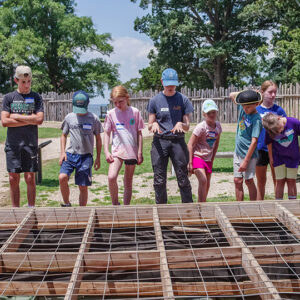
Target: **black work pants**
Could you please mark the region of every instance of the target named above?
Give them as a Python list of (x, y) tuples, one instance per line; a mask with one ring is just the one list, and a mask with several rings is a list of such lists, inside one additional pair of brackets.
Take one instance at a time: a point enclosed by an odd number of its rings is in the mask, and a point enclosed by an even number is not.
[(151, 156), (153, 172), (154, 172), (154, 185), (156, 204), (167, 204), (166, 178), (167, 180), (167, 169), (169, 157), (170, 157), (175, 171), (181, 196), (182, 203), (189, 203), (193, 202), (190, 182), (188, 178), (188, 172), (187, 168), (189, 157), (187, 146), (183, 138), (173, 139), (166, 139), (154, 137), (152, 144)]

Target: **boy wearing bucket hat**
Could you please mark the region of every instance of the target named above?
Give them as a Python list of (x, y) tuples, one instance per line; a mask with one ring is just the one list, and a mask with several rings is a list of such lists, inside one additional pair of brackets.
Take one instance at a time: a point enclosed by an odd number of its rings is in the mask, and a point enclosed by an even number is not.
[(244, 197), (243, 183), (243, 179), (245, 179), (245, 183), (248, 188), (250, 200), (257, 200), (257, 190), (254, 181), (255, 172), (258, 155), (257, 144), (260, 133), (262, 129), (261, 117), (255, 108), (262, 102), (262, 98), (260, 93), (253, 90), (244, 90), (244, 91), (230, 94), (230, 98), (238, 105), (238, 122), (235, 146), (234, 158), (233, 162), (236, 199), (239, 201), (243, 201)]
[[(61, 140), (61, 154), (59, 162), (61, 166), (59, 178), (60, 188), (64, 203), (60, 205), (66, 207), (71, 206), (69, 199), (70, 192), (68, 182), (70, 176), (75, 168), (75, 184), (79, 186), (80, 195), (79, 196), (79, 206), (86, 206), (88, 197), (88, 188), (92, 183), (93, 149), (94, 151), (94, 136), (96, 139), (96, 158), (94, 164), (94, 169), (97, 170), (100, 168), (100, 158), (102, 143), (100, 134), (103, 130), (99, 119), (95, 114), (88, 112), (87, 108), (89, 103), (89, 95), (83, 91), (78, 91), (74, 93), (72, 101), (73, 107), (73, 111), (66, 116), (61, 127), (62, 131)], [(67, 135), (70, 134), (70, 142), (68, 148), (66, 149)]]
[(3, 99), (3, 106), (1, 114), (1, 120), (3, 127), (8, 127), (5, 147), (7, 168), (9, 175), (10, 193), (13, 207), (20, 207), (20, 190), (19, 188), (20, 174), (24, 172), (24, 176), (27, 187), (28, 208), (35, 206), (36, 189), (35, 180), (35, 173), (38, 169), (38, 125), (42, 124), (44, 117), (43, 101), (40, 95), (32, 91), (31, 92), (32, 72), (29, 66), (17, 66), (15, 73), (14, 80), (18, 87), (16, 91), (6, 94)]
[(213, 162), (219, 145), (220, 136), (222, 131), (221, 124), (217, 120), (218, 107), (214, 101), (210, 99), (206, 99), (202, 105), (202, 109), (204, 120), (195, 127), (188, 143), (189, 157), (189, 163), (188, 168), (190, 173), (194, 173), (198, 180), (198, 202), (205, 202), (207, 197), (208, 191), (210, 186), (210, 182), (212, 171)]
[(184, 138), (184, 133), (189, 130), (190, 122), (190, 113), (194, 111), (190, 99), (175, 90), (178, 85), (178, 77), (177, 72), (173, 69), (169, 68), (163, 71), (161, 80), (164, 90), (150, 100), (148, 107), (149, 117), (148, 128), (150, 132), (154, 133), (151, 154), (152, 165), (154, 173), (154, 186), (156, 202), (158, 204), (167, 203), (166, 181), (168, 161), (170, 157), (175, 170), (182, 201), (184, 203), (193, 202), (190, 182), (188, 178), (188, 172), (187, 168), (189, 156), (186, 144)]

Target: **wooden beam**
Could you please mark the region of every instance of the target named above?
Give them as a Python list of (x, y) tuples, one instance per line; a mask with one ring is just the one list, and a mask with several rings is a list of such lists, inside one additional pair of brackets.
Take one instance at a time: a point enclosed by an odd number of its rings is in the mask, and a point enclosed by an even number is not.
[(276, 206), (276, 216), (279, 221), (286, 227), (299, 239), (300, 239), (300, 221), (298, 217), (297, 217), (286, 208), (281, 205), (282, 204), (277, 203)]
[[(155, 270), (160, 270), (160, 253), (156, 250), (140, 250), (138, 251), (124, 251), (100, 252), (90, 252), (84, 254), (85, 270), (90, 271), (98, 272), (107, 270), (111, 271), (116, 270), (138, 270)], [(136, 263), (138, 259), (138, 264)]]
[(16, 252), (20, 245), (26, 237), (30, 231), (35, 226), (36, 222), (36, 218), (34, 209), (31, 209), (23, 220), (14, 231), (12, 234), (3, 245), (0, 250), (0, 255), (5, 252)]
[(158, 214), (157, 206), (153, 206), (153, 220), (156, 238), (157, 248), (160, 254), (160, 263), (161, 279), (163, 291), (163, 295), (165, 299), (171, 299), (169, 300), (175, 299), (173, 292), (172, 283), (168, 266), (168, 262), (165, 248), (161, 230), (160, 222)]
[[(158, 282), (114, 282), (105, 287), (105, 282), (101, 281), (81, 281), (80, 288), (78, 294), (83, 296), (92, 295), (102, 295), (106, 288), (106, 296), (125, 297), (148, 297), (163, 297), (162, 283)], [(250, 281), (239, 282), (238, 285), (234, 282), (205, 282), (205, 289), (203, 282), (173, 282), (174, 296), (207, 296), (235, 296), (240, 295), (240, 290), (245, 295), (259, 295), (260, 291), (257, 286)], [(40, 282), (35, 282), (17, 281), (13, 282), (9, 281), (0, 281), (0, 291), (6, 290), (3, 296), (30, 296), (35, 295), (37, 288), (38, 290), (37, 296), (51, 296), (49, 295), (63, 296), (66, 294), (68, 283), (63, 281), (43, 282), (41, 285)], [(283, 280), (273, 280), (272, 284), (277, 288), (280, 293), (300, 293), (300, 280), (294, 280), (287, 279)]]
[[(122, 270), (137, 270), (136, 258), (138, 261), (138, 270), (160, 270), (160, 253), (156, 250), (141, 250), (138, 251), (91, 252), (85, 253), (83, 258), (86, 272), (100, 272), (104, 271), (108, 268), (109, 271)], [(166, 250), (166, 255), (168, 263), (169, 269), (184, 268), (197, 268), (197, 264), (201, 268), (221, 266), (232, 266), (241, 265), (242, 256), (241, 247), (221, 247), (219, 248), (210, 248)], [(3, 253), (3, 268), (4, 272), (14, 272), (18, 269), (19, 272), (23, 272), (42, 271), (48, 268), (53, 256), (53, 252), (32, 252), (28, 253), (16, 252)], [(269, 264), (279, 264), (283, 262), (283, 258), (287, 263), (300, 263), (300, 244), (279, 244), (277, 245), (259, 245), (249, 246), (249, 248), (259, 263), (260, 265)], [(51, 272), (57, 272), (66, 273), (73, 271), (75, 262), (78, 254), (73, 252), (57, 252), (54, 260), (51, 265)], [(107, 264), (108, 258), (110, 261), (109, 267)]]
[(260, 297), (263, 299), (281, 299), (281, 298), (277, 290), (274, 286), (272, 282), (268, 277), (250, 250), (247, 246), (239, 236), (235, 230), (227, 217), (218, 205), (215, 208), (216, 219), (217, 219), (220, 227), (228, 241), (233, 246), (241, 247), (242, 255), (242, 265), (245, 271), (255, 286), (259, 289), (260, 293)]
[[(18, 269), (18, 272), (26, 272), (43, 271), (47, 269), (51, 262), (51, 272), (69, 273), (73, 271), (74, 266), (78, 253), (70, 252), (58, 252), (54, 254), (53, 252), (28, 252), (30, 253), (22, 252), (7, 252), (2, 254), (3, 268), (3, 272), (14, 272)], [(53, 260), (53, 255), (55, 256)]]
[(96, 215), (95, 209), (91, 209), (90, 215), (86, 229), (84, 233), (81, 245), (77, 256), (72, 274), (67, 290), (66, 294), (64, 298), (66, 300), (76, 300), (78, 297), (78, 292), (81, 280), (83, 276), (84, 271), (83, 256), (85, 252), (88, 252), (93, 234), (95, 225), (95, 213)]
[[(175, 219), (160, 220), (161, 226), (171, 226), (182, 225), (186, 226), (199, 225), (203, 225), (207, 224), (209, 225), (213, 225), (217, 224), (217, 220), (212, 218), (206, 219), (207, 218), (201, 219), (200, 218), (194, 219), (184, 219), (180, 220), (180, 218)], [(71, 222), (61, 221), (59, 222), (51, 222), (43, 223), (45, 222), (36, 223), (35, 228), (48, 230), (49, 229), (64, 229), (67, 225), (68, 229), (73, 229), (86, 228), (87, 222)], [(274, 222), (276, 216), (272, 217), (268, 216), (262, 216), (260, 217), (250, 217), (252, 218), (244, 217), (233, 217), (229, 218), (231, 223), (250, 223), (248, 224), (257, 223), (263, 223)], [(114, 223), (114, 228), (137, 227), (153, 227), (153, 219), (149, 220), (131, 221), (121, 221)], [(18, 227), (18, 224), (6, 223), (2, 223), (0, 226), (0, 230), (14, 229)], [(111, 228), (111, 222), (105, 222), (98, 220), (95, 225), (96, 227), (101, 228)], [(294, 215), (298, 218), (300, 218), (300, 215)]]

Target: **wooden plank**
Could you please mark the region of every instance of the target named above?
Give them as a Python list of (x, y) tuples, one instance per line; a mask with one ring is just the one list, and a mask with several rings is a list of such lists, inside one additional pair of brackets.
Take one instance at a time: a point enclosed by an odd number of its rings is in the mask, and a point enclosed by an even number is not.
[(0, 255), (4, 252), (16, 252), (22, 242), (26, 237), (32, 228), (35, 226), (36, 222), (36, 217), (34, 209), (31, 209), (23, 220), (18, 226), (12, 234), (3, 245), (0, 250)]
[[(137, 270), (137, 265), (136, 261), (138, 258), (138, 270), (160, 270), (160, 256), (158, 250), (141, 250), (139, 251), (92, 252), (84, 253), (83, 259), (86, 271), (93, 272), (103, 272), (108, 268), (109, 271), (122, 270)], [(241, 265), (242, 253), (240, 247), (221, 247), (219, 248), (211, 248), (166, 250), (166, 255), (168, 263), (169, 269), (184, 268), (197, 268), (197, 264), (200, 268), (220, 266), (230, 266)], [(42, 271), (48, 268), (53, 256), (53, 252), (35, 252), (27, 253), (13, 252), (3, 253), (3, 268), (5, 272), (15, 272), (18, 268), (18, 272)], [(283, 245), (279, 244), (277, 245), (262, 245), (248, 246), (252, 253), (260, 264), (280, 264), (284, 260), (289, 263), (300, 263), (300, 244), (293, 244)], [(78, 254), (73, 252), (56, 252), (55, 259), (51, 265), (51, 271), (69, 273), (73, 271), (74, 265)], [(111, 263), (106, 265), (109, 257)], [(227, 263), (223, 259), (226, 258)], [(198, 263), (195, 262), (195, 257)]]
[[(159, 270), (160, 268), (160, 253), (156, 250), (140, 250), (138, 251), (121, 251), (105, 252), (101, 252), (85, 253), (84, 256), (85, 269), (88, 271), (96, 271), (94, 272), (104, 271), (107, 269), (111, 271), (116, 270), (138, 270), (150, 270), (148, 269)], [(138, 259), (138, 264), (136, 263)]]
[[(139, 296), (163, 296), (162, 289), (162, 284), (159, 282), (142, 282), (138, 283), (134, 282), (118, 282), (110, 283), (107, 288), (105, 281), (82, 281), (80, 284), (80, 288), (77, 295), (93, 295), (102, 296), (105, 290), (105, 294), (109, 296), (124, 296), (124, 298), (128, 295), (132, 297)], [(67, 293), (68, 282), (59, 281), (45, 282), (41, 284), (38, 282), (27, 282), (23, 281), (17, 282), (2, 281), (0, 284), (0, 292), (5, 289), (4, 296), (17, 296), (15, 295), (27, 296), (34, 295), (38, 289), (37, 295), (45, 296), (54, 295), (58, 296), (59, 295), (63, 296)]]
[(256, 285), (260, 292), (261, 299), (281, 299), (281, 298), (278, 292), (250, 250), (247, 246), (239, 236), (235, 230), (227, 217), (218, 205), (215, 208), (216, 217), (218, 221), (219, 225), (228, 241), (233, 246), (241, 247), (242, 255), (242, 265), (245, 271), (252, 282)]
[[(202, 282), (174, 282), (173, 287), (175, 296), (206, 296), (207, 294), (210, 296), (233, 296), (240, 295), (239, 291), (241, 290), (244, 295), (259, 295), (260, 291), (251, 281), (240, 282), (238, 286), (235, 282), (228, 282), (221, 281), (217, 282), (205, 282), (205, 289)], [(5, 290), (4, 296), (29, 296), (34, 295), (37, 289), (39, 288), (38, 295), (44, 296), (59, 295), (64, 296), (67, 290), (68, 282), (59, 281), (47, 282), (43, 282), (41, 286), (39, 282), (27, 282), (23, 281), (17, 282), (2, 281), (0, 284), (0, 291)], [(106, 288), (106, 296), (133, 297), (141, 296), (144, 297), (162, 297), (163, 295), (162, 286), (160, 282), (143, 282), (139, 283), (133, 282), (114, 282)], [(105, 282), (97, 281), (81, 281), (80, 288), (78, 294), (83, 296), (93, 295), (102, 296), (105, 288)], [(287, 279), (283, 280), (275, 280), (271, 283), (277, 288), (280, 293), (300, 293), (300, 280), (292, 280)]]
[(285, 226), (299, 239), (300, 239), (300, 221), (298, 217), (297, 217), (293, 214), (286, 208), (281, 205), (282, 204), (277, 203), (276, 206), (276, 216), (279, 221)]
[(158, 213), (157, 206), (153, 206), (153, 219), (156, 238), (157, 248), (160, 254), (160, 263), (161, 279), (163, 290), (163, 295), (165, 299), (175, 299), (174, 297), (171, 278), (170, 275), (166, 253), (163, 239), (160, 225)]
[(82, 241), (74, 267), (70, 281), (67, 290), (66, 294), (64, 298), (66, 300), (76, 300), (78, 297), (78, 291), (83, 274), (84, 271), (83, 256), (85, 252), (88, 252), (90, 245), (91, 239), (93, 235), (95, 224), (95, 217), (96, 213), (95, 209), (91, 209), (90, 215), (86, 229), (84, 233)]
[[(193, 219), (194, 218), (189, 219), (183, 218), (181, 223), (180, 217), (176, 219), (168, 219), (160, 221), (161, 226), (173, 226), (182, 224), (186, 226), (193, 225), (203, 225), (208, 224), (213, 225), (218, 223), (216, 219), (209, 218), (199, 219), (201, 218)], [(37, 223), (34, 228), (40, 229), (42, 228), (46, 230), (51, 229), (64, 229), (67, 225), (68, 229), (82, 229), (86, 228), (86, 222), (64, 222), (50, 223)], [(231, 223), (266, 223), (275, 221), (276, 217), (264, 216), (259, 217), (250, 217), (252, 218), (244, 217), (239, 217), (235, 218), (233, 217), (229, 218)], [(114, 228), (131, 227), (153, 227), (153, 221), (152, 219), (148, 221), (120, 221), (114, 224)], [(98, 220), (95, 225), (99, 228), (111, 228), (111, 222), (103, 222), (100, 220)], [(9, 223), (10, 224), (0, 224), (0, 230), (14, 229), (18, 227), (18, 225)], [(300, 215), (296, 215), (297, 218), (300, 218)]]
[[(54, 254), (53, 252), (28, 252), (30, 253), (22, 252), (6, 252), (2, 254), (3, 266), (4, 272), (14, 272), (18, 269), (18, 272), (23, 272), (42, 271), (48, 268), (51, 262), (51, 271), (54, 272), (72, 273), (74, 266), (78, 253), (70, 252), (58, 252)], [(54, 259), (52, 261), (53, 255), (55, 255)]]

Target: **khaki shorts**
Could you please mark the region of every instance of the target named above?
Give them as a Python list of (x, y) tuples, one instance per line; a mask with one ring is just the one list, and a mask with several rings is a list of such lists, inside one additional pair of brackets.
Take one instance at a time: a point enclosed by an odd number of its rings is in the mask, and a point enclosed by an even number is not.
[(274, 168), (275, 172), (275, 176), (277, 180), (288, 178), (286, 179), (297, 179), (297, 176), (298, 168), (287, 168), (284, 163), (281, 165)]
[(245, 172), (240, 172), (238, 171), (242, 162), (244, 159), (236, 154), (235, 152), (234, 154), (233, 163), (234, 177), (240, 178), (244, 178), (246, 180), (254, 178), (256, 169), (257, 158), (251, 158), (248, 164), (247, 168)]

